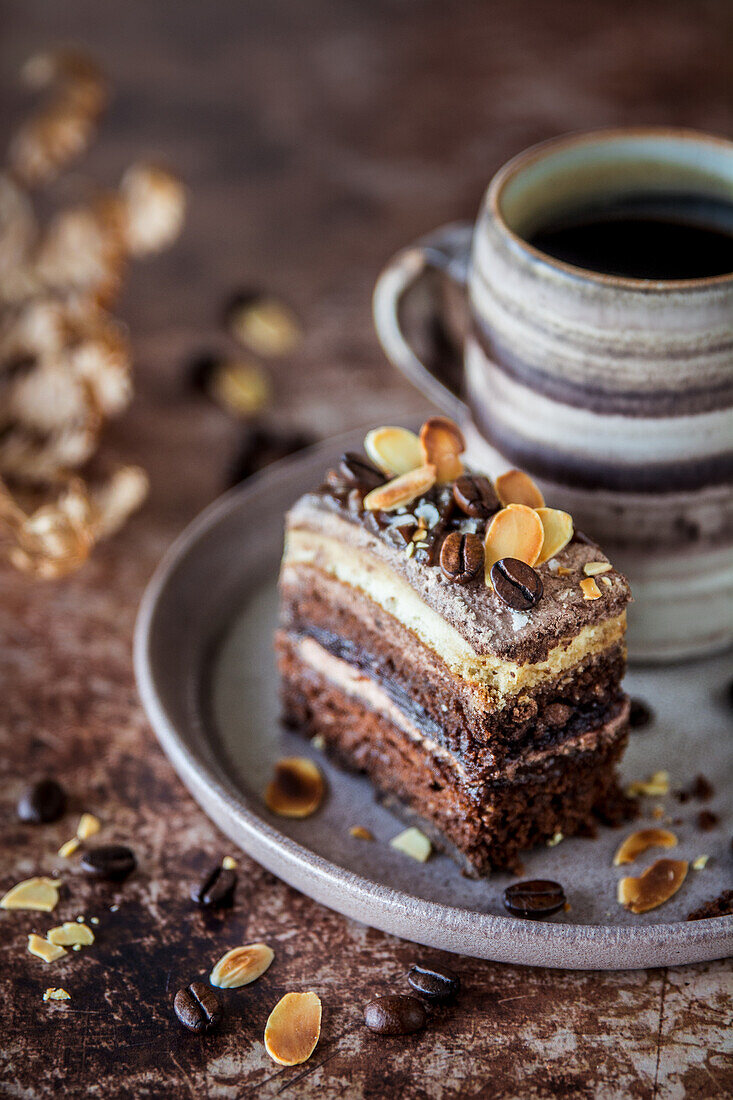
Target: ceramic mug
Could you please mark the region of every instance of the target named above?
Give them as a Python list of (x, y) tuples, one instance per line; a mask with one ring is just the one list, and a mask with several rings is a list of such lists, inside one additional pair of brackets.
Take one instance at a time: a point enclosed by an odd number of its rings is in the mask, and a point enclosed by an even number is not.
[[(381, 274), (373, 296), (376, 328), (387, 355), (428, 397), (463, 424), (473, 461), (494, 474), (517, 465), (534, 475), (551, 505), (570, 511), (579, 527), (598, 539), (616, 565), (630, 577), (635, 599), (629, 614), (629, 655), (638, 660), (670, 660), (717, 651), (733, 641), (733, 273), (704, 278), (661, 281), (607, 275), (569, 265), (535, 249), (525, 240), (558, 211), (583, 207), (607, 196), (681, 192), (733, 204), (733, 143), (689, 131), (634, 129), (565, 136), (527, 150), (504, 166), (490, 183), (475, 226), (453, 223), (398, 254)], [(470, 318), (465, 340), (461, 399), (420, 361), (406, 337), (400, 320), (403, 298), (427, 270), (436, 268), (464, 290)]]

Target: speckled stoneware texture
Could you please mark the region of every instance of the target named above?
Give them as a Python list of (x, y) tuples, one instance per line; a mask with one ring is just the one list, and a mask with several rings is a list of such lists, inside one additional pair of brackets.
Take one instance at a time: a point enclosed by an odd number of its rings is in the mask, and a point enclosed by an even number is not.
[(375, 291), (375, 320), (388, 356), (432, 398), (455, 415), (456, 402), (417, 359), (401, 332), (399, 301), (427, 267), (437, 267), (466, 288), (472, 318), (464, 347), (466, 405), (459, 407), (475, 462), (495, 474), (508, 466), (520, 466), (534, 475), (555, 505), (569, 511), (603, 546), (634, 583), (636, 604), (630, 613), (631, 658), (669, 660), (721, 650), (733, 637), (733, 274), (688, 281), (648, 281), (591, 273), (550, 258), (526, 244), (524, 239), (555, 212), (611, 194), (687, 191), (730, 201), (733, 194), (733, 144), (704, 135), (672, 130), (630, 130), (559, 138), (521, 154), (498, 173), (489, 187), (474, 229), (453, 225), (398, 255), (383, 273)]
[[(648, 699), (658, 716), (652, 729), (633, 735), (624, 765), (625, 779), (639, 779), (658, 769), (670, 770), (673, 786), (681, 787), (702, 769), (713, 779), (718, 793), (705, 806), (720, 815), (720, 827), (702, 834), (693, 823), (700, 805), (659, 798), (676, 819), (680, 858), (711, 857), (705, 871), (691, 871), (679, 894), (662, 908), (636, 918), (616, 904), (616, 884), (623, 872), (612, 867), (612, 854), (628, 830), (601, 830), (596, 840), (571, 840), (527, 854), (525, 877), (551, 877), (563, 882), (572, 910), (548, 922), (521, 921), (504, 915), (501, 893), (512, 879), (506, 874), (475, 882), (464, 878), (448, 857), (439, 853), (420, 865), (387, 846), (403, 825), (376, 801), (368, 781), (333, 768), (310, 744), (280, 727), (272, 642), (277, 600), (275, 588), (285, 510), (318, 480), (343, 449), (360, 447), (362, 432), (279, 465), (213, 504), (181, 537), (160, 566), (147, 591), (138, 619), (135, 660), (141, 698), (161, 743), (185, 783), (212, 819), (260, 863), (306, 894), (355, 919), (416, 942), (493, 960), (560, 967), (605, 969), (667, 965), (724, 957), (733, 947), (733, 917), (685, 922), (686, 913), (729, 886), (733, 870), (729, 840), (733, 765), (723, 690), (727, 672), (724, 660), (711, 659), (678, 669), (637, 672), (629, 680), (629, 690)], [(265, 808), (261, 795), (278, 756), (311, 755), (326, 772), (329, 794), (318, 814), (300, 822), (276, 817)], [(348, 828), (356, 824), (368, 827), (377, 839), (369, 843), (349, 837)], [(645, 824), (651, 824), (652, 801), (645, 803)], [(653, 852), (638, 862), (639, 869), (653, 861)]]

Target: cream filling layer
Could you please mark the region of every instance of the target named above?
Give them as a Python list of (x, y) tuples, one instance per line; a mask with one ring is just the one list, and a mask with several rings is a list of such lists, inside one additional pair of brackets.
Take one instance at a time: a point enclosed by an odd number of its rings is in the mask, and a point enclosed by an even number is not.
[(412, 740), (423, 744), (430, 753), (447, 760), (463, 781), (467, 780), (466, 772), (451, 752), (423, 733), (403, 712), (377, 683), (344, 661), (332, 655), (313, 639), (305, 637), (298, 639), (294, 646), (299, 658), (314, 671), (349, 696), (364, 704), (400, 729)]
[(415, 634), (421, 642), (438, 655), (455, 674), (494, 693), (499, 697), (515, 695), (518, 691), (531, 688), (568, 670), (585, 658), (622, 641), (625, 630), (625, 612), (607, 620), (586, 625), (573, 638), (560, 641), (542, 662), (522, 664), (492, 656), (479, 656), (460, 633), (422, 599), (408, 583), (368, 551), (351, 546), (345, 547), (336, 539), (300, 527), (287, 531), (283, 563), (284, 570), (303, 564), (317, 567), (340, 581), (361, 591)]

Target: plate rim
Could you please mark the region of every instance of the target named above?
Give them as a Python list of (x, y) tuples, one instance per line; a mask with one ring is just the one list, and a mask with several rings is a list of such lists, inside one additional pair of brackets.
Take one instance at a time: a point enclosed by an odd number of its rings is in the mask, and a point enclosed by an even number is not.
[[(733, 951), (733, 916), (635, 926), (541, 922), (476, 911), (414, 896), (339, 866), (281, 832), (251, 808), (242, 793), (225, 784), (176, 727), (159, 692), (151, 649), (156, 617), (179, 568), (196, 549), (199, 541), (253, 495), (320, 453), (332, 455), (335, 449), (353, 447), (357, 432), (332, 437), (278, 461), (218, 497), (189, 522), (164, 553), (145, 588), (134, 625), (133, 662), (138, 692), (145, 712), (158, 741), (180, 779), (209, 818), (236, 844), (273, 874), (321, 904), (359, 922), (416, 943), (473, 957), (515, 964), (579, 970), (644, 969), (728, 957)], [(426, 930), (436, 925), (451, 933), (453, 946)], [(414, 926), (422, 915), (427, 929)], [(483, 947), (468, 942), (480, 937)]]

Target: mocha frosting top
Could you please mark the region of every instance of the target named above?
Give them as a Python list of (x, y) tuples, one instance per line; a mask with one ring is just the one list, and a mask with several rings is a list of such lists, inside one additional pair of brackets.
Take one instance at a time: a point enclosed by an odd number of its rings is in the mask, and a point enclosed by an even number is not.
[[(454, 514), (447, 502), (441, 504), (439, 488), (396, 513), (365, 512), (353, 491), (341, 490), (334, 476), (320, 489), (303, 496), (288, 514), (288, 528), (310, 530), (333, 538), (346, 548), (357, 547), (370, 552), (411, 585), (424, 602), (454, 627), (476, 653), (525, 664), (544, 661), (553, 647), (576, 636), (583, 628), (618, 616), (632, 597), (627, 580), (614, 569), (595, 578), (602, 596), (593, 600), (585, 599), (579, 583), (586, 578), (582, 568), (586, 563), (609, 561), (599, 547), (579, 533), (552, 560), (535, 567), (545, 588), (540, 602), (529, 611), (517, 611), (507, 606), (485, 582), (483, 576), (464, 586), (446, 579), (438, 563), (439, 545), (449, 528), (483, 535), (487, 521)], [(408, 529), (416, 514), (427, 517), (429, 536), (421, 552), (407, 557)]]

